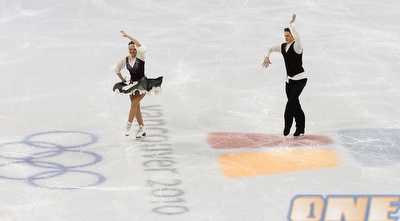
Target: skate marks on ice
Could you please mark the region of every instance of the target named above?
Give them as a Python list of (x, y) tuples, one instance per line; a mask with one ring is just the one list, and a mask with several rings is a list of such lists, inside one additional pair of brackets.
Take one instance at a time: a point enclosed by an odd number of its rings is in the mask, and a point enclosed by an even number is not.
[(103, 158), (98, 154), (84, 149), (96, 143), (98, 139), (96, 135), (90, 133), (77, 131), (50, 131), (30, 135), (19, 141), (0, 144), (0, 179), (22, 181), (32, 186), (48, 189), (78, 189), (88, 187), (97, 186), (105, 181), (105, 177), (101, 174), (85, 169), (85, 168), (96, 164), (100, 162)]
[[(273, 151), (245, 152), (240, 153), (234, 152), (218, 156), (220, 166), (226, 176), (234, 178), (259, 175), (263, 175), (287, 172), (291, 172), (331, 167), (336, 166), (340, 163), (340, 159), (335, 152), (328, 150), (298, 150), (274, 149)], [(359, 165), (369, 167), (392, 166), (400, 164), (400, 159), (397, 154), (400, 150), (400, 129), (373, 128), (371, 129), (357, 129), (343, 130), (339, 131), (341, 145), (349, 151), (353, 158)], [(232, 150), (240, 148), (284, 147), (289, 147), (326, 146), (334, 143), (329, 137), (317, 135), (308, 135), (300, 137), (296, 139), (290, 138), (286, 138), (280, 135), (255, 133), (216, 132), (209, 134), (207, 139), (210, 146), (215, 149), (219, 149)]]
[(214, 133), (209, 133), (207, 138), (208, 142), (213, 148), (218, 149), (225, 149), (246, 148), (269, 147), (285, 147), (308, 146), (316, 146), (329, 145), (334, 142), (328, 137), (320, 135), (311, 135), (301, 136), (295, 139), (293, 138), (287, 138), (281, 135), (272, 134), (254, 133), (223, 132), (212, 132)]
[[(242, 152), (238, 153), (234, 152), (226, 154), (222, 154), (218, 156), (218, 161), (221, 169), (226, 176), (231, 178), (235, 178), (291, 172), (325, 168), (336, 166), (341, 162), (336, 153), (330, 150), (292, 150), (292, 151), (280, 149), (276, 151)], [(214, 132), (207, 135), (208, 144), (213, 148), (218, 149), (258, 148), (267, 147), (296, 147), (319, 146), (325, 146), (334, 143), (329, 137), (318, 135), (311, 135), (301, 136), (297, 138), (286, 138), (281, 135), (256, 133), (220, 132)]]
[(400, 164), (400, 159), (399, 155), (400, 147), (400, 129), (386, 129), (372, 128), (370, 129), (359, 129), (345, 130), (339, 131), (340, 136), (343, 146), (348, 149), (350, 153), (353, 157), (360, 165), (369, 167), (378, 166), (391, 166)]

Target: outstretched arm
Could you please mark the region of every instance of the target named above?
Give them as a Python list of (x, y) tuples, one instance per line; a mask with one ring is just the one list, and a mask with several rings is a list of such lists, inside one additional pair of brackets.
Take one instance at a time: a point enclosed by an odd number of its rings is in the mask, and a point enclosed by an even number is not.
[(265, 57), (264, 60), (263, 64), (261, 65), (265, 68), (266, 68), (270, 65), (268, 64), (272, 64), (269, 59), (269, 57)]
[(129, 35), (123, 31), (119, 31), (121, 32), (123, 37), (125, 37), (129, 39), (138, 47), (142, 46), (141, 45), (138, 40)]
[(273, 45), (269, 47), (264, 55), (264, 61), (262, 65), (265, 69), (266, 68), (271, 64), (273, 64), (270, 61), (269, 57), (272, 52), (281, 52), (281, 47), (278, 43), (277, 45)]

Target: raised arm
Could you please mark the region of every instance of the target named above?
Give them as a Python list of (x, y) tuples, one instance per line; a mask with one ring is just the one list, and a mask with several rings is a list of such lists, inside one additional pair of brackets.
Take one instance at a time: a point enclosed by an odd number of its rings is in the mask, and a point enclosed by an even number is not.
[(296, 14), (293, 14), (291, 19), (289, 28), (292, 35), (295, 40), (294, 47), (294, 49), (297, 54), (301, 54), (303, 50), (303, 48), (301, 40), (300, 35), (295, 27)]
[(296, 18), (296, 14), (294, 14), (293, 13), (292, 18), (290, 22), (290, 24), (295, 22)]
[(129, 39), (138, 47), (142, 46), (141, 45), (138, 40), (129, 35), (123, 31), (119, 31), (121, 32), (123, 37), (125, 37)]

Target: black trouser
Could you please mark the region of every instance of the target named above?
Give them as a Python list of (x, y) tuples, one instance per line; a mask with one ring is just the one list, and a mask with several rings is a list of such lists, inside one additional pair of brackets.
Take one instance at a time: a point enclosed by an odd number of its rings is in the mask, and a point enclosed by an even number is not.
[(299, 97), (303, 90), (307, 82), (307, 79), (295, 80), (293, 80), (289, 79), (289, 82), (286, 82), (286, 94), (288, 99), (285, 110), (284, 116), (285, 124), (285, 128), (291, 128), (293, 122), (293, 118), (295, 119), (296, 125), (296, 131), (299, 131), (304, 133), (305, 123), (305, 115), (302, 109), (300, 104)]

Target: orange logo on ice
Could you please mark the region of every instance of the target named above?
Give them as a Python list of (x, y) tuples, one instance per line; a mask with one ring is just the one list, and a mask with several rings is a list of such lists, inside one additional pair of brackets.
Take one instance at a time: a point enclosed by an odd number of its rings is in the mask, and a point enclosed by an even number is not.
[(224, 154), (219, 156), (219, 163), (225, 175), (232, 178), (248, 177), (249, 176), (274, 174), (287, 172), (291, 172), (307, 170), (330, 167), (338, 165), (340, 161), (337, 155), (332, 150), (296, 150), (292, 151), (257, 152), (234, 153), (230, 154)]
[(400, 195), (332, 195), (325, 197), (317, 195), (301, 195), (293, 197), (289, 211), (288, 218), (289, 221), (399, 221), (398, 217), (393, 216), (399, 211), (400, 201)]
[[(268, 151), (246, 152), (234, 152), (222, 154), (218, 157), (220, 167), (225, 175), (232, 178), (239, 178), (251, 176), (264, 175), (318, 169), (336, 166), (341, 162), (336, 153), (330, 150), (320, 150), (316, 149), (300, 150), (288, 150), (278, 149), (280, 150)], [(209, 134), (207, 138), (209, 145), (215, 149), (259, 148), (294, 147), (305, 147), (329, 145), (333, 143), (329, 137), (318, 135), (307, 135), (296, 139), (290, 138), (286, 138), (281, 135), (256, 133), (222, 132), (215, 132)]]

